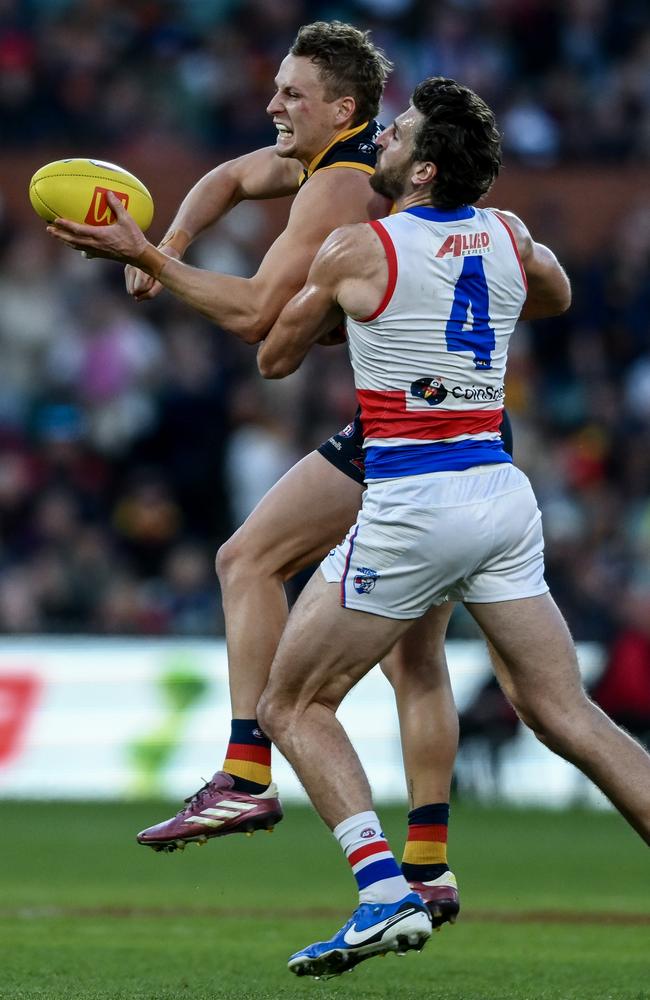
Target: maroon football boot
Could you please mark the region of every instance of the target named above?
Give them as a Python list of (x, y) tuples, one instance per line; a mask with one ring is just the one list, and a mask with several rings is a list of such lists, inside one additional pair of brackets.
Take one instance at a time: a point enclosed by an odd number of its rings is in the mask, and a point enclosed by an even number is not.
[(410, 882), (411, 889), (419, 894), (428, 907), (431, 916), (433, 929), (439, 929), (445, 922), (454, 923), (460, 911), (459, 895), (457, 881), (452, 872), (448, 871), (432, 881), (420, 882), (416, 881)]
[(220, 770), (201, 789), (184, 801), (188, 804), (175, 817), (144, 830), (137, 835), (138, 843), (156, 850), (169, 852), (183, 849), (187, 843), (203, 844), (209, 839), (235, 833), (251, 834), (258, 829), (270, 830), (284, 817), (276, 785), (272, 782), (265, 791), (259, 794), (251, 794), (234, 790), (234, 778), (229, 774)]

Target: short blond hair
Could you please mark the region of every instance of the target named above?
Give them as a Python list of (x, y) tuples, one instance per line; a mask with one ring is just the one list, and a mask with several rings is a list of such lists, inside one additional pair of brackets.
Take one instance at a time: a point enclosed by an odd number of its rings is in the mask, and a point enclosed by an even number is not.
[(330, 22), (318, 21), (301, 27), (290, 49), (291, 56), (309, 58), (317, 67), (326, 91), (326, 99), (331, 101), (344, 96), (352, 96), (357, 104), (353, 121), (355, 125), (376, 117), (387, 78), (393, 66), (384, 53), (371, 42), (369, 33), (346, 23), (335, 20)]

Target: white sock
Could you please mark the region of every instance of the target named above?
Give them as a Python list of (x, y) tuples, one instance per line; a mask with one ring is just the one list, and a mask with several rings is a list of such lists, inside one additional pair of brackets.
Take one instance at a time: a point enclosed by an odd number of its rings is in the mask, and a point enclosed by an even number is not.
[(350, 817), (338, 824), (333, 831), (350, 864), (359, 888), (360, 903), (390, 903), (398, 901), (411, 891), (407, 882), (383, 835), (378, 817), (374, 811), (366, 811)]

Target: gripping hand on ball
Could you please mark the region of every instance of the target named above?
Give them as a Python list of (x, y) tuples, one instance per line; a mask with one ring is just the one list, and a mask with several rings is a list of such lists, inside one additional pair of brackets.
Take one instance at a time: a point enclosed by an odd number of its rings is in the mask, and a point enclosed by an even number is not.
[(112, 259), (126, 264), (139, 265), (148, 246), (154, 249), (148, 242), (142, 231), (125, 209), (122, 203), (112, 192), (107, 192), (107, 202), (116, 218), (112, 224), (104, 226), (94, 226), (58, 218), (46, 228), (48, 233), (71, 248), (84, 251), (93, 257)]

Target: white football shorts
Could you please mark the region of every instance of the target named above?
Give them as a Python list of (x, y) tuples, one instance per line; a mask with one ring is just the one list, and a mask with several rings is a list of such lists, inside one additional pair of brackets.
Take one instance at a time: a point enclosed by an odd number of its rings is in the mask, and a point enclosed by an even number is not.
[(540, 513), (528, 478), (511, 463), (476, 467), (462, 472), (442, 472), (369, 483), (358, 518), (345, 539), (320, 564), (325, 581), (340, 584), (342, 606), (390, 618), (407, 619), (420, 617), (431, 607), (448, 599), (463, 602), (490, 603), (537, 596), (549, 591), (544, 579), (543, 540)]

